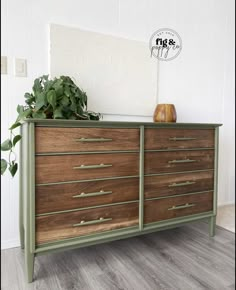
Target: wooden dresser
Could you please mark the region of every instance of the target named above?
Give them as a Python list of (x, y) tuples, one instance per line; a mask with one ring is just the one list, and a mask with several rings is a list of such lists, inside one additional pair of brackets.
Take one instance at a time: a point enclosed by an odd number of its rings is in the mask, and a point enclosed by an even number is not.
[(20, 229), (21, 247), (25, 249), (26, 272), (28, 282), (33, 281), (34, 263), (34, 257), (43, 254), (97, 244), (179, 226), (185, 223), (204, 219), (209, 220), (209, 230), (210, 236), (214, 236), (217, 204), (217, 172), (218, 132), (220, 124), (151, 123), (94, 121), (40, 120), (27, 120), (20, 129), (23, 136), (20, 151)]

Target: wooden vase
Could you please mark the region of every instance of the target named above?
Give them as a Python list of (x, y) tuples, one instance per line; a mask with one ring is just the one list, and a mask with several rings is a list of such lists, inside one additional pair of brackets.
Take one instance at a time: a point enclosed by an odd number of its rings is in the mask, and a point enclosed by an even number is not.
[(172, 104), (158, 104), (155, 109), (153, 117), (153, 121), (156, 122), (176, 122), (177, 116), (175, 108), (176, 107)]

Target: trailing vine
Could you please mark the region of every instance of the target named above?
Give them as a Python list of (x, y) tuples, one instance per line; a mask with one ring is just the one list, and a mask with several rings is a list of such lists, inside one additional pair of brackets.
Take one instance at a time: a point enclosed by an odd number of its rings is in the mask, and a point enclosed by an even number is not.
[(25, 98), (25, 106), (19, 104), (17, 107), (18, 116), (16, 120), (10, 128), (10, 137), (1, 144), (1, 151), (9, 151), (8, 160), (4, 159), (1, 159), (1, 175), (3, 175), (8, 167), (12, 177), (16, 174), (18, 167), (16, 160), (16, 156), (14, 152), (15, 145), (22, 139), (21, 135), (14, 135), (13, 130), (21, 125), (25, 118), (42, 119), (61, 119), (84, 120), (98, 120), (102, 117), (100, 113), (96, 113), (92, 111), (87, 111), (87, 96), (85, 92), (79, 88), (69, 76), (64, 76), (56, 77), (50, 80), (48, 75), (44, 75), (35, 79), (34, 82), (31, 93), (26, 92), (24, 96)]

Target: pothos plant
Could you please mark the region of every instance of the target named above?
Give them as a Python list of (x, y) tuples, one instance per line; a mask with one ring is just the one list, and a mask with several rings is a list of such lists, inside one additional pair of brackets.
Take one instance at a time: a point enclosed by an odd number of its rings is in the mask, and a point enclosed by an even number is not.
[(1, 151), (9, 151), (8, 160), (1, 159), (1, 174), (2, 176), (8, 167), (12, 177), (16, 174), (18, 167), (16, 160), (16, 156), (14, 152), (14, 149), (17, 143), (21, 140), (22, 136), (18, 134), (14, 135), (13, 130), (20, 126), (25, 118), (42, 119), (61, 119), (84, 120), (99, 120), (102, 114), (87, 110), (87, 96), (85, 92), (79, 88), (69, 76), (62, 76), (49, 79), (49, 75), (44, 75), (35, 79), (34, 82), (31, 93), (25, 93), (25, 105), (18, 105), (17, 108), (18, 116), (16, 120), (9, 129), (10, 131), (10, 137), (1, 144)]

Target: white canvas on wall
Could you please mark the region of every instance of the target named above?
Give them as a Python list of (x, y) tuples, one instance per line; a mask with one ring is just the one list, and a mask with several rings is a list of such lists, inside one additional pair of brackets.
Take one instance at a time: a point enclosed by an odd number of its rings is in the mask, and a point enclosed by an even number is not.
[(50, 73), (52, 77), (63, 75), (67, 75), (73, 78), (78, 86), (86, 92), (88, 97), (88, 109), (105, 114), (151, 116), (156, 106), (157, 82), (157, 60), (150, 57), (150, 52), (148, 43), (126, 39), (65, 26), (54, 24), (50, 24)]

